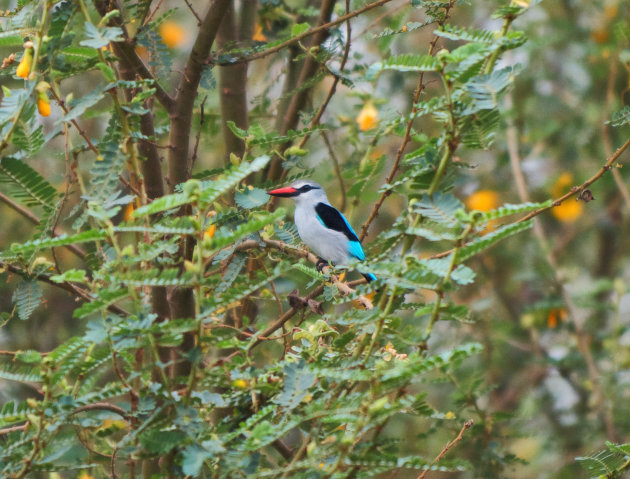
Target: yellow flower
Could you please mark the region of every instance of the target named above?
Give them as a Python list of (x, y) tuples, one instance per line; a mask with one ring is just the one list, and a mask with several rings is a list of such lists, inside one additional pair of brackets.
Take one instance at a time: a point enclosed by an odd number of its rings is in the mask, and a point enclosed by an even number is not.
[(378, 125), (378, 112), (370, 101), (363, 106), (363, 107), (356, 119), (357, 125), (358, 123), (360, 131), (365, 131), (373, 128)]
[(498, 193), (492, 190), (479, 190), (468, 197), (465, 202), (469, 210), (475, 210), (484, 212), (496, 209), (499, 205), (499, 197)]
[(596, 43), (601, 44), (605, 43), (608, 39), (609, 35), (608, 29), (604, 27), (600, 28), (598, 28), (598, 29), (591, 32), (591, 39)]
[(242, 379), (237, 379), (233, 381), (232, 382), (232, 386), (238, 389), (244, 389), (248, 387), (248, 384), (246, 380)]
[(567, 313), (566, 309), (562, 308), (554, 308), (549, 311), (547, 318), (547, 323), (548, 327), (552, 329), (557, 327), (559, 321), (563, 321), (566, 317)]
[(127, 204), (124, 210), (123, 217), (125, 221), (130, 221), (128, 220), (132, 219), (132, 215), (134, 211), (134, 208), (133, 203), (128, 203), (130, 204)]
[(26, 79), (29, 75), (32, 67), (33, 59), (33, 46), (32, 42), (28, 41), (24, 45), (25, 50), (21, 60), (16, 70), (16, 75), (21, 78)]
[(614, 19), (617, 17), (618, 13), (618, 6), (616, 5), (608, 5), (604, 7), (604, 13), (606, 17), (610, 19)]
[(267, 37), (262, 33), (263, 28), (260, 24), (256, 23), (254, 33), (252, 39), (254, 41), (262, 42), (266, 42), (267, 41)]
[[(571, 223), (577, 220), (583, 212), (584, 207), (582, 202), (581, 202), (570, 199), (565, 201), (561, 204), (552, 208), (551, 212), (554, 217), (560, 221), (567, 223)], [(572, 174), (568, 172), (563, 172), (554, 184), (552, 188), (552, 196), (557, 197), (562, 196), (573, 183), (573, 178)]]
[(554, 217), (560, 221), (567, 223), (571, 223), (577, 220), (581, 215), (583, 211), (583, 203), (570, 199), (557, 206), (552, 209), (552, 213)]
[(164, 21), (159, 27), (159, 33), (161, 37), (164, 44), (170, 48), (176, 48), (182, 45), (186, 38), (186, 31), (178, 23), (171, 21)]
[(49, 116), (51, 111), (50, 102), (47, 93), (51, 86), (45, 81), (40, 81), (35, 88), (37, 92), (38, 97), (37, 104), (38, 110), (41, 116), (45, 117)]
[(204, 239), (210, 239), (214, 236), (216, 228), (216, 226), (215, 224), (211, 224), (204, 232)]
[(562, 196), (565, 192), (567, 188), (571, 186), (573, 182), (573, 175), (568, 172), (563, 172), (554, 184), (551, 191), (553, 196), (556, 197)]
[(38, 96), (37, 104), (38, 110), (41, 116), (46, 117), (50, 115), (51, 111), (50, 101), (45, 93), (38, 95)]
[(450, 420), (452, 420), (456, 418), (455, 412), (449, 411), (444, 415), (445, 419)]

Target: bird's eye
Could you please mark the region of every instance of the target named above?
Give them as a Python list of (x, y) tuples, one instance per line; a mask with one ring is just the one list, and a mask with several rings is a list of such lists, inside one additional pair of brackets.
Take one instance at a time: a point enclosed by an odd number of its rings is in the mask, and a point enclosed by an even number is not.
[(313, 189), (314, 188), (310, 185), (305, 185), (301, 187), (298, 189), (302, 192), (307, 192)]

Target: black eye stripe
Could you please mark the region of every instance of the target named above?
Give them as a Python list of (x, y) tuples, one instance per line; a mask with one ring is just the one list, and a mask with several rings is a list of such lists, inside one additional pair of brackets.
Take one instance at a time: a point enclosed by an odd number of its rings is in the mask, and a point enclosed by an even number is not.
[(307, 192), (314, 189), (318, 189), (320, 188), (310, 185), (307, 184), (299, 188), (299, 191), (302, 192)]

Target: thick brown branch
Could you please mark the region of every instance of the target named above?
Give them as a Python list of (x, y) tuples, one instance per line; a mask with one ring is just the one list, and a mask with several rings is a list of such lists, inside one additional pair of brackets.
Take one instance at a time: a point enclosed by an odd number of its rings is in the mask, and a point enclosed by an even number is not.
[[(225, 147), (225, 155), (224, 160), (227, 165), (229, 161), (230, 152), (242, 158), (245, 148), (244, 140), (236, 136), (228, 127), (228, 120), (233, 122), (241, 129), (248, 129), (247, 88), (247, 62), (242, 64), (219, 67), (219, 91), (220, 97), (222, 130)], [(235, 43), (240, 43), (250, 39), (253, 31), (254, 15), (242, 15), (246, 11), (250, 10), (256, 11), (256, 0), (244, 2), (241, 12), (240, 27), (237, 29), (237, 21), (234, 8), (233, 0), (221, 24), (217, 37), (218, 48), (224, 49)]]
[(172, 192), (176, 185), (187, 180), (189, 173), (189, 143), (191, 128), (193, 108), (203, 69), (222, 20), (230, 4), (230, 0), (214, 0), (211, 4), (207, 13), (204, 18), (192, 50), (189, 56), (182, 76), (178, 85), (174, 107), (170, 110), (171, 126), (169, 138), (169, 147), (168, 161), (170, 188)]

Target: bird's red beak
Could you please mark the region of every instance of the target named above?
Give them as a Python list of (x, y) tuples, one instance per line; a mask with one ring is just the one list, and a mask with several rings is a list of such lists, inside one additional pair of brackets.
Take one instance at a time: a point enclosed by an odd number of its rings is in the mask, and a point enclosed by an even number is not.
[(295, 196), (299, 194), (298, 190), (292, 187), (282, 187), (284, 188), (280, 188), (269, 191), (267, 193), (272, 196), (283, 197), (290, 197)]

